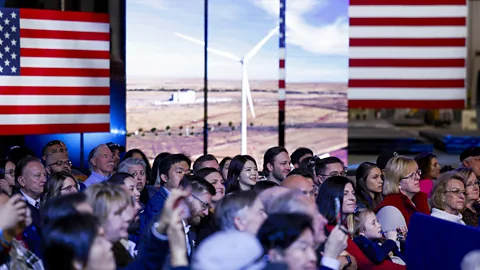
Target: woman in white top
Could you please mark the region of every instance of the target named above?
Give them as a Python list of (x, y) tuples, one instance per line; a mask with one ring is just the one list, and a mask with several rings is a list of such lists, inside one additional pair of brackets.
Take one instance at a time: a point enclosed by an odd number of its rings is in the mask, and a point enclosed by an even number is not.
[(443, 174), (438, 178), (432, 192), (432, 196), (430, 199), (432, 210), (431, 216), (457, 223), (465, 225), (462, 219), (461, 211), (465, 208), (467, 195), (464, 176), (454, 171), (450, 171)]

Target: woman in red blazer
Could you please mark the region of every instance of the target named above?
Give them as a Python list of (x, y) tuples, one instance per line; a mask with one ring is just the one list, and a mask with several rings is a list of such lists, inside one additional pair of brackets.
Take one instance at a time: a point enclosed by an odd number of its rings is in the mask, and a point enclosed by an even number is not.
[(428, 205), (427, 194), (421, 192), (419, 183), (421, 173), (415, 160), (402, 156), (398, 156), (393, 158), (388, 162), (384, 171), (385, 178), (383, 185), (383, 192), (384, 198), (380, 205), (375, 210), (378, 220), (384, 231), (396, 230), (398, 228), (404, 226), (408, 226), (411, 216), (417, 212), (423, 213), (429, 215), (431, 210)]

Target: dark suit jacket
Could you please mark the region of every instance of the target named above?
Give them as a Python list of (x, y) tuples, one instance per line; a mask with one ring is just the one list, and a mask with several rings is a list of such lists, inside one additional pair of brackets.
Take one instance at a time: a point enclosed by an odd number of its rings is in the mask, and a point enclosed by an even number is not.
[(156, 218), (160, 215), (163, 208), (165, 202), (168, 196), (168, 194), (165, 188), (161, 187), (158, 191), (148, 202), (140, 215), (140, 235), (142, 235), (145, 230), (145, 228), (150, 227), (148, 226), (152, 224), (152, 220), (154, 217)]
[(151, 231), (151, 227), (145, 229), (144, 236), (139, 244), (137, 256), (134, 261), (123, 268), (118, 269), (125, 270), (155, 270), (162, 269), (163, 265), (167, 262), (167, 256), (169, 252), (169, 246), (167, 240), (161, 240), (155, 237)]
[(43, 259), (43, 250), (41, 238), (41, 219), (40, 210), (30, 204), (26, 202), (27, 207), (30, 209), (31, 213), (32, 220), (32, 224), (24, 229), (23, 234), (23, 239), (27, 245), (30, 251), (31, 251), (41, 259)]
[(198, 225), (193, 228), (195, 232), (195, 236), (196, 245), (198, 245), (205, 239), (216, 232), (220, 230), (220, 228), (216, 225), (213, 214), (209, 212), (209, 215), (203, 218), (202, 219), (199, 225)]
[(146, 185), (144, 189), (142, 191), (140, 195), (140, 201), (145, 205), (147, 204), (150, 199), (151, 198), (160, 190), (155, 187), (150, 185)]
[(378, 264), (386, 260), (390, 260), (389, 253), (392, 252), (396, 256), (400, 258), (405, 261), (403, 254), (399, 250), (396, 244), (393, 240), (387, 240), (381, 245), (363, 236), (356, 236), (353, 240), (362, 251), (374, 264)]
[[(196, 235), (194, 231), (193, 231), (191, 227), (190, 229), (187, 235), (188, 235), (188, 240), (191, 250), (190, 254), (187, 255), (187, 260), (188, 258), (189, 263), (191, 263), (192, 255), (194, 253), (196, 245), (196, 240), (195, 242), (196, 236)], [(167, 260), (166, 260), (164, 265), (162, 269), (165, 270), (173, 270), (178, 268), (172, 268), (170, 264), (171, 258), (171, 256), (170, 251), (167, 256)], [(184, 268), (179, 268), (182, 269)]]

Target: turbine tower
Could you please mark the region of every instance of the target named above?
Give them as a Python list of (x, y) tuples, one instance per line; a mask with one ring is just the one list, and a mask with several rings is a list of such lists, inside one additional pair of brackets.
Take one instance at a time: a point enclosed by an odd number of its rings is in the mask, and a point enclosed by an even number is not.
[[(231, 53), (215, 49), (208, 47), (207, 51), (234, 61), (239, 62), (242, 66), (242, 91), (241, 132), (241, 154), (246, 156), (247, 152), (247, 102), (248, 102), (250, 109), (251, 114), (253, 118), (255, 118), (255, 114), (249, 81), (248, 77), (248, 73), (247, 66), (249, 62), (264, 45), (272, 36), (278, 33), (279, 28), (278, 26), (273, 29), (259, 42), (242, 58), (239, 57)], [(202, 41), (183, 34), (177, 33), (173, 33), (177, 36), (184, 39), (199, 45), (205, 46), (205, 43)]]

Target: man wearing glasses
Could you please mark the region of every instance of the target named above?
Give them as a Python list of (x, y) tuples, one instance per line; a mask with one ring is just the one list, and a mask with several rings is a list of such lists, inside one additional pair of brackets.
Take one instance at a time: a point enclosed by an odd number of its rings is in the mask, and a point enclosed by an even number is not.
[(52, 175), (53, 173), (60, 172), (66, 172), (71, 173), (72, 169), (72, 164), (70, 160), (68, 159), (68, 155), (64, 152), (59, 152), (48, 155), (46, 158), (46, 170), (48, 174), (48, 175)]
[(63, 171), (71, 173), (75, 176), (76, 180), (80, 182), (83, 182), (89, 177), (80, 171), (72, 168), (72, 163), (69, 159), (69, 155), (67, 145), (61, 141), (57, 140), (52, 140), (45, 145), (42, 150), (42, 159), (45, 165), (46, 170), (49, 176), (54, 173)]
[(315, 165), (315, 169), (317, 180), (320, 184), (330, 177), (335, 176), (346, 176), (347, 170), (347, 169), (343, 163), (339, 158), (335, 157), (331, 156), (333, 157), (329, 157), (322, 159), (320, 159)]
[[(199, 225), (202, 218), (208, 215), (211, 202), (212, 202), (212, 198), (216, 193), (214, 186), (202, 178), (197, 176), (185, 174), (180, 182), (179, 187), (189, 192), (189, 195), (183, 200), (179, 200), (176, 207), (185, 207), (188, 209), (184, 209), (182, 222), (185, 233), (185, 239), (187, 246), (187, 255), (190, 257), (195, 248), (194, 235), (190, 229), (193, 226)], [(144, 241), (146, 240), (143, 236), (140, 241)], [(157, 220), (159, 214), (156, 214), (155, 220)], [(170, 258), (165, 261), (169, 264)], [(163, 269), (168, 269), (168, 267), (164, 267)], [(140, 242), (140, 246), (144, 244)], [(158, 226), (156, 223), (154, 227)]]

